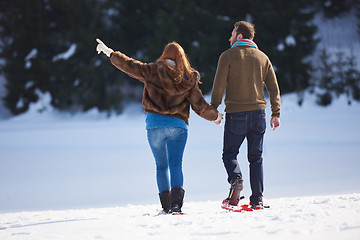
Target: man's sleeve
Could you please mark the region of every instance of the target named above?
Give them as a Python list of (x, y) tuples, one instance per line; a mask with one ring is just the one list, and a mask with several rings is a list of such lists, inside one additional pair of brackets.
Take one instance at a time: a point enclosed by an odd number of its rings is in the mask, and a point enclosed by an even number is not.
[(269, 94), (270, 98), (271, 109), (272, 113), (272, 117), (280, 117), (280, 107), (281, 103), (280, 96), (280, 92), (276, 76), (272, 66), (270, 62), (269, 63), (267, 74), (264, 82), (267, 90)]
[(229, 66), (230, 68), (229, 62), (224, 52), (220, 57), (218, 61), (217, 72), (216, 70), (215, 78), (213, 84), (212, 92), (211, 96), (211, 100), (210, 104), (216, 108), (221, 104), (225, 89), (226, 89), (227, 83), (227, 79), (229, 71)]

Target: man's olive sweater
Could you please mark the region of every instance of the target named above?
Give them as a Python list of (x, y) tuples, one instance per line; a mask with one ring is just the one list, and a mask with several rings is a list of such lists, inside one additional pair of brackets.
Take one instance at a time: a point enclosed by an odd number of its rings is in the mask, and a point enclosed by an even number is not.
[(221, 103), (224, 92), (225, 92), (225, 112), (230, 113), (235, 112), (261, 110), (266, 108), (266, 102), (264, 96), (264, 83), (269, 94), (272, 114), (273, 117), (280, 117), (280, 93), (275, 73), (269, 59), (264, 53), (257, 49), (246, 46), (239, 46), (237, 47), (231, 48), (222, 53), (219, 59), (217, 70), (214, 81), (211, 98), (211, 105), (213, 105), (216, 109)]

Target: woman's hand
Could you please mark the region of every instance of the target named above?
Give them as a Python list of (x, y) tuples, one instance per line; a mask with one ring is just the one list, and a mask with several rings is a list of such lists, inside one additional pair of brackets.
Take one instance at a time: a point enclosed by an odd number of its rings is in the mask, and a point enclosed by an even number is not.
[(96, 40), (99, 44), (97, 45), (96, 50), (98, 53), (99, 55), (102, 52), (108, 56), (109, 58), (110, 56), (110, 54), (115, 51), (111, 50), (113, 49), (107, 47), (101, 40), (97, 38)]
[(221, 125), (221, 122), (223, 118), (224, 114), (220, 113), (218, 113), (218, 117), (214, 122), (216, 123), (214, 124)]

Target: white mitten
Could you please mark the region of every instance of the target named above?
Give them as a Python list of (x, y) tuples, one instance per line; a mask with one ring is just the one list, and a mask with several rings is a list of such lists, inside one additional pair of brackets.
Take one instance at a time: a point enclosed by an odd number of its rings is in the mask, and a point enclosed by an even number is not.
[(109, 58), (110, 56), (110, 55), (113, 51), (114, 53), (113, 49), (107, 47), (101, 40), (97, 38), (96, 40), (99, 44), (97, 45), (96, 49), (99, 55), (102, 52), (108, 56)]

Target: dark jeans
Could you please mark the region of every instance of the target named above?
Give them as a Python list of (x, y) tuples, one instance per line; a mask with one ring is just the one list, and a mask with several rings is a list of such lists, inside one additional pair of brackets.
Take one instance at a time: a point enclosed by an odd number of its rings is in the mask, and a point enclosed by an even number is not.
[(250, 111), (231, 113), (227, 113), (226, 117), (224, 134), (223, 157), (223, 162), (227, 172), (229, 182), (238, 176), (243, 177), (237, 160), (237, 156), (239, 152), (239, 149), (245, 138), (247, 139), (248, 149), (248, 158), (250, 170), (250, 182), (252, 193), (250, 197), (251, 202), (256, 203), (262, 198), (263, 190), (263, 166), (262, 164), (263, 160), (262, 156), (263, 148), (263, 139), (266, 128), (265, 114), (265, 110), (259, 110), (255, 111)]
[[(147, 130), (148, 141), (155, 159), (156, 165), (156, 176), (158, 188), (160, 194), (165, 191), (169, 191), (175, 187), (183, 187), (183, 177), (182, 164), (184, 149), (186, 144), (188, 133), (187, 129), (175, 127), (161, 127), (157, 128), (153, 128)], [(168, 175), (170, 170), (170, 176)]]

